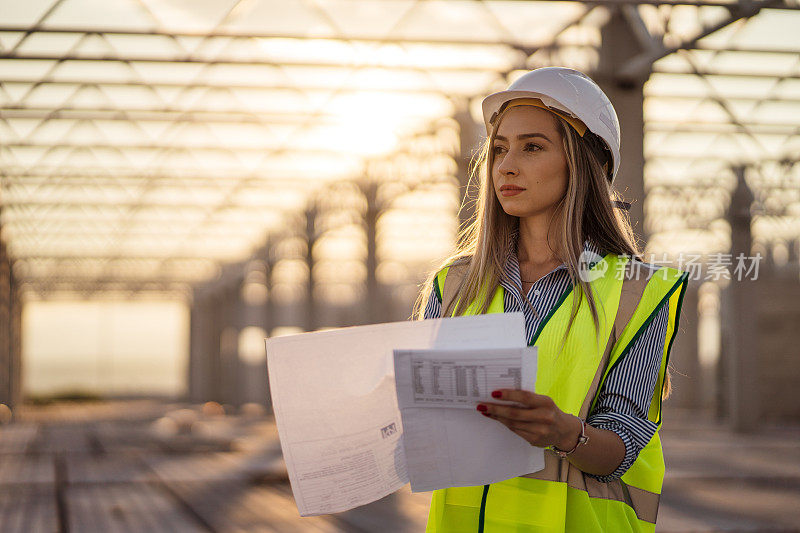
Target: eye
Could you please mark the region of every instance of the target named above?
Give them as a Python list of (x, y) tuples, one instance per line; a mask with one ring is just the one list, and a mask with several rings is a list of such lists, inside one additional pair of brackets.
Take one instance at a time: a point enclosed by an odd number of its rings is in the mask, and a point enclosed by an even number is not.
[(492, 153), (496, 155), (504, 152), (505, 151), (505, 147), (499, 145), (495, 145), (492, 149)]
[(537, 151), (542, 149), (543, 148), (539, 145), (534, 143), (527, 143), (525, 146), (525, 150), (528, 151)]

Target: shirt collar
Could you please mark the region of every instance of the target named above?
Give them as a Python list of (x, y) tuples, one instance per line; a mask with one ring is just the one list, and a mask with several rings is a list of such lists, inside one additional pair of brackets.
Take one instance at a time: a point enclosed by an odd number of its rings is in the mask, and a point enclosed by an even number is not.
[[(507, 247), (508, 253), (507, 262), (510, 256), (514, 256), (518, 271), (519, 267), (517, 253), (517, 247), (519, 235), (519, 231), (517, 227), (511, 234), (509, 240), (509, 246)], [(600, 256), (601, 258), (605, 256), (601, 249), (592, 240), (587, 238), (584, 242), (583, 251), (589, 253)], [(566, 264), (562, 263), (553, 270), (557, 270), (562, 268), (566, 269)]]
[[(518, 229), (511, 233), (506, 262), (504, 268), (504, 274), (501, 278), (500, 283), (503, 287), (509, 290), (515, 290), (515, 286), (521, 286), (522, 282), (517, 253), (517, 245), (519, 234)], [(602, 257), (605, 255), (595, 243), (589, 239), (584, 240), (584, 252)], [(560, 270), (567, 270), (567, 263), (562, 263), (549, 272), (547, 275)]]

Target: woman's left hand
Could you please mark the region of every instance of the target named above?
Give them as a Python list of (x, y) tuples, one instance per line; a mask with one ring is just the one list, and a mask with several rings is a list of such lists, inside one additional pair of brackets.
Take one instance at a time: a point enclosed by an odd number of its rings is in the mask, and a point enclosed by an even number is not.
[(492, 393), (493, 398), (515, 402), (520, 406), (503, 405), (490, 403), (479, 404), (476, 410), (502, 423), (515, 433), (533, 445), (539, 447), (554, 446), (562, 450), (571, 450), (577, 443), (581, 428), (580, 421), (574, 416), (561, 411), (550, 397), (523, 390), (501, 389)]

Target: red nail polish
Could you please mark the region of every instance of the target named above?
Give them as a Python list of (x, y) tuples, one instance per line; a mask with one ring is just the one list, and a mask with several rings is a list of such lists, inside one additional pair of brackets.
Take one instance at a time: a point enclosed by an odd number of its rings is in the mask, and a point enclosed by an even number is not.
[(498, 399), (502, 397), (502, 395), (501, 391), (493, 391), (490, 395), (494, 398), (498, 398)]
[(487, 406), (482, 404), (480, 404), (477, 406), (477, 410), (485, 413), (487, 410)]

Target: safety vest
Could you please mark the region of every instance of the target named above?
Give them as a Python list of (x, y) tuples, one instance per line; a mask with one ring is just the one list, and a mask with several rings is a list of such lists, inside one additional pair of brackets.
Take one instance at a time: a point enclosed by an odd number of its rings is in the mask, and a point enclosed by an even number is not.
[[(609, 253), (590, 269), (598, 277), (591, 282), (599, 320), (598, 336), (586, 298), (582, 298), (577, 314), (561, 351), (561, 347), (572, 308), (573, 295), (572, 286), (566, 289), (549, 314), (543, 318), (530, 344), (538, 347), (536, 392), (550, 396), (562, 411), (584, 418), (591, 412), (603, 383), (610, 371), (625, 358), (636, 341), (654, 318), (662, 303), (668, 302), (669, 316), (660, 371), (647, 418), (661, 427), (661, 396), (670, 350), (677, 328), (687, 275), (673, 268), (655, 268)], [(549, 450), (545, 450), (545, 468), (538, 472), (485, 486), (450, 488), (433, 492), (426, 532), (430, 533), (457, 532), (595, 532), (654, 531), (665, 468), (659, 433), (658, 429), (622, 478), (605, 484), (589, 476)], [(488, 313), (504, 313), (504, 292), (500, 285), (490, 301)], [(445, 280), (450, 267), (442, 270), (436, 277), (435, 288), (444, 302)], [(479, 314), (481, 301), (475, 300), (464, 315)]]

